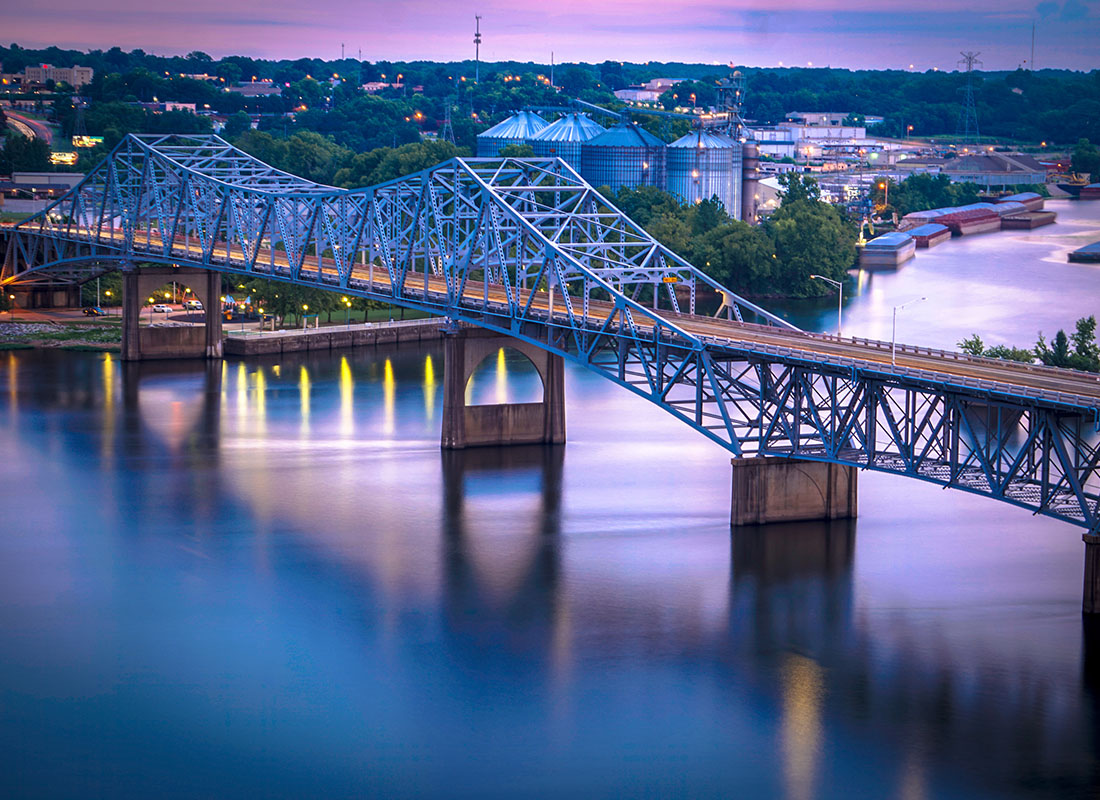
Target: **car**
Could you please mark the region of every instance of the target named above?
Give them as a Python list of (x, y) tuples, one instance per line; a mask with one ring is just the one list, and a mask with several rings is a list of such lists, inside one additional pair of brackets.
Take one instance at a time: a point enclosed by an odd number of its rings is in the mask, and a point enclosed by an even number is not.
[(153, 312), (158, 313), (168, 313), (174, 310), (169, 305), (163, 304), (157, 304), (152, 307)]
[(104, 310), (98, 307), (84, 307), (83, 310), (83, 314), (87, 316), (101, 316), (105, 315)]
[(195, 310), (199, 311), (203, 310), (203, 305), (201, 301), (197, 300), (189, 300), (184, 303), (184, 308), (187, 310)]

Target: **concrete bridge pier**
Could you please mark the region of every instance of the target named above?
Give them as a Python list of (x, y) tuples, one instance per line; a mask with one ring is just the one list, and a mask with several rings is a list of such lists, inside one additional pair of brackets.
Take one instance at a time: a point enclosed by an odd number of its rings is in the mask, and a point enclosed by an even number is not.
[[(551, 354), (529, 343), (490, 331), (474, 328), (460, 328), (444, 334), (444, 390), (441, 446), (445, 449), (463, 449), (469, 447), (535, 444), (561, 444), (565, 442), (564, 363), (562, 357)], [(501, 346), (510, 347), (525, 355), (534, 365), (542, 381), (544, 399), (539, 403), (520, 403), (468, 406), (465, 400), (467, 382), (474, 371), (485, 358), (497, 352)]]
[(1085, 557), (1082, 613), (1089, 615), (1100, 614), (1100, 535), (1086, 533), (1082, 535), (1085, 546)]
[[(221, 275), (215, 271), (193, 268), (149, 267), (123, 269), (122, 343), (121, 359), (125, 361), (178, 358), (222, 358)], [(143, 305), (155, 290), (172, 281), (191, 287), (192, 294), (203, 303), (205, 324), (201, 326), (158, 327), (139, 327), (139, 321)]]
[(857, 516), (858, 471), (855, 467), (837, 464), (776, 457), (744, 457), (731, 459), (733, 470), (731, 510), (731, 526), (751, 525), (771, 523), (853, 518)]

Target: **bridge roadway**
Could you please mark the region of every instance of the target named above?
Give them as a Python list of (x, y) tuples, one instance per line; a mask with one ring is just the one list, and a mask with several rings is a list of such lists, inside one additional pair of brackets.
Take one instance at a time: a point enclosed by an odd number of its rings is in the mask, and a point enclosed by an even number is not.
[[(971, 356), (954, 352), (898, 345), (896, 363), (892, 363), (890, 344), (878, 341), (837, 337), (659, 309), (651, 312), (687, 333), (717, 345), (737, 349), (778, 348), (810, 360), (871, 367), (879, 371), (909, 377), (926, 377), (980, 389), (990, 389), (1091, 407), (1100, 407), (1100, 376), (1076, 371)], [(388, 296), (392, 295), (391, 279), (385, 267), (355, 264), (348, 284), (355, 290)], [(444, 277), (411, 272), (405, 279), (406, 293), (413, 302), (424, 298), (425, 288), (429, 298), (445, 304), (448, 289)], [(322, 275), (332, 280), (316, 287), (342, 293), (337, 266), (333, 259), (310, 257), (302, 271), (314, 271), (319, 263)], [(165, 257), (158, 235), (142, 230), (134, 238), (134, 249), (142, 248), (161, 260)], [(291, 265), (281, 250), (273, 252), (261, 248), (255, 264), (290, 271)], [(196, 244), (181, 245), (177, 239), (170, 257), (202, 265), (202, 248)], [(229, 255), (224, 244), (212, 248), (207, 268), (218, 271), (218, 257), (231, 262), (224, 265), (239, 274), (240, 259)], [(615, 310), (613, 302), (589, 300), (589, 318), (599, 325)], [(507, 294), (503, 285), (489, 284), (488, 300), (507, 307)], [(487, 296), (484, 283), (468, 283), (463, 296), (480, 300)], [(538, 291), (531, 305), (538, 311), (549, 313), (549, 294)], [(559, 296), (553, 318), (567, 325), (567, 313)], [(98, 239), (124, 240), (122, 231), (99, 231)], [(652, 322), (640, 315), (634, 321), (639, 330), (652, 331)], [(530, 290), (512, 289), (520, 304), (526, 303)], [(69, 237), (90, 240), (97, 237), (85, 233)], [(254, 277), (269, 278), (273, 276), (258, 269)]]

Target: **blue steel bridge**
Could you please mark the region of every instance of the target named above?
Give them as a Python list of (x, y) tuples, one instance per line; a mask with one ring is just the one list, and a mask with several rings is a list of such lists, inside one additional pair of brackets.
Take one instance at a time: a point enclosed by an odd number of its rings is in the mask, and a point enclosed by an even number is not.
[[(455, 159), (391, 182), (353, 191), (323, 186), (274, 169), (213, 136), (130, 136), (76, 187), (43, 212), (9, 228), (1, 281), (5, 287), (79, 285), (103, 273), (149, 263), (193, 267), (244, 277), (258, 277), (406, 306), (508, 335), (576, 363), (646, 398), (736, 456), (776, 456), (840, 464), (906, 476), (978, 494), (1068, 522), (1100, 535), (1100, 385), (1096, 376), (909, 346), (899, 347), (895, 365), (888, 344), (806, 333), (728, 290), (659, 243), (559, 159)], [(716, 317), (695, 313), (698, 298), (722, 301)]]

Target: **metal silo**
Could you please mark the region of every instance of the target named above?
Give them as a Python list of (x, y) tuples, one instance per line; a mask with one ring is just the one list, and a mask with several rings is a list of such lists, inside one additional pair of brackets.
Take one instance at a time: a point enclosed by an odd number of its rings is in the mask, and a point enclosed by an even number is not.
[(594, 186), (608, 185), (614, 192), (623, 187), (653, 186), (665, 189), (666, 147), (664, 142), (635, 124), (622, 123), (583, 143), (581, 149), (581, 173), (585, 180)]
[(669, 145), (667, 153), (668, 191), (685, 202), (693, 204), (717, 196), (730, 216), (740, 218), (741, 158), (741, 143), (721, 133), (695, 129)]
[(537, 156), (559, 157), (566, 161), (571, 167), (579, 172), (581, 168), (581, 152), (582, 144), (603, 133), (606, 129), (585, 115), (578, 113), (570, 113), (564, 115), (531, 137), (529, 142)]
[(477, 153), (479, 157), (497, 157), (501, 149), (510, 144), (522, 145), (528, 144), (528, 140), (548, 125), (546, 121), (535, 113), (528, 111), (521, 111), (478, 135), (477, 140)]

